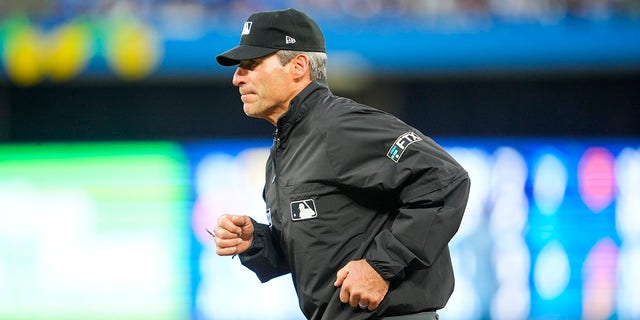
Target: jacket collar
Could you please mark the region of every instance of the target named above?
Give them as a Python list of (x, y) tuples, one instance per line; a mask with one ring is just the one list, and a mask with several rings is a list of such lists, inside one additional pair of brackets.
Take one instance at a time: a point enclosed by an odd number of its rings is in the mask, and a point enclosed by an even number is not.
[(277, 126), (277, 131), (280, 138), (286, 137), (294, 126), (298, 122), (316, 105), (312, 103), (306, 103), (313, 94), (313, 93), (321, 91), (329, 91), (328, 85), (325, 81), (315, 80), (306, 87), (296, 96), (292, 100), (287, 111), (278, 119)]

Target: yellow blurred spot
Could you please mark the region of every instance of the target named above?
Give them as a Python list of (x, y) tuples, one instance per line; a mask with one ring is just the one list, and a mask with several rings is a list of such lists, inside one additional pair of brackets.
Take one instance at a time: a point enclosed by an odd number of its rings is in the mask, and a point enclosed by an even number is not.
[(68, 80), (74, 77), (84, 70), (92, 54), (91, 37), (90, 30), (86, 26), (76, 23), (71, 23), (59, 26), (49, 38), (47, 53), (47, 59), (42, 62), (46, 64), (49, 76), (53, 81), (60, 82)]
[(36, 84), (42, 79), (43, 73), (42, 66), (40, 62), (42, 57), (41, 38), (37, 31), (29, 27), (26, 27), (19, 30), (7, 37), (3, 54), (3, 59), (6, 73), (11, 80), (18, 85), (23, 86), (28, 86)]
[(160, 53), (161, 49), (156, 35), (151, 29), (140, 23), (124, 23), (117, 26), (113, 31), (108, 41), (107, 50), (107, 61), (116, 73), (125, 79), (130, 80), (135, 80), (143, 78), (152, 72), (156, 67), (160, 57)]

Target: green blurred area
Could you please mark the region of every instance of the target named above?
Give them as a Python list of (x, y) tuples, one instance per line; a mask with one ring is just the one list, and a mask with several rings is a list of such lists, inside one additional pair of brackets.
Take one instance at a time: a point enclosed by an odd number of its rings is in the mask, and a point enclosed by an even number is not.
[(186, 319), (189, 311), (188, 276), (189, 190), (187, 166), (181, 149), (177, 144), (161, 142), (131, 143), (69, 144), (60, 143), (0, 145), (0, 284), (0, 319)]

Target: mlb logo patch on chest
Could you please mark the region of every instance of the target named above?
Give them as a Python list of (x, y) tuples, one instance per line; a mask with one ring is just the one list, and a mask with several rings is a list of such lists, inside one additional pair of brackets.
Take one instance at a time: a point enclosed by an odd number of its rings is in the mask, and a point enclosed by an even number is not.
[(317, 213), (315, 203), (313, 199), (307, 199), (305, 200), (294, 201), (290, 203), (291, 213), (291, 217), (293, 221), (297, 221), (304, 220), (313, 219), (317, 217)]
[(422, 138), (417, 135), (416, 133), (412, 132), (406, 132), (397, 138), (394, 143), (388, 151), (387, 156), (392, 160), (397, 163), (400, 159), (407, 148), (412, 144), (419, 141), (422, 141)]

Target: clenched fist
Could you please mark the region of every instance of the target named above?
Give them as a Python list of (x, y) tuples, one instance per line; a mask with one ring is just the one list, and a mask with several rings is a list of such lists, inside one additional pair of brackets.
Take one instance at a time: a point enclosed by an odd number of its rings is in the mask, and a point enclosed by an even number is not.
[(245, 215), (221, 215), (218, 220), (218, 224), (214, 230), (215, 238), (217, 249), (216, 251), (218, 255), (223, 256), (235, 255), (243, 253), (250, 247), (253, 240), (254, 227), (250, 218)]

